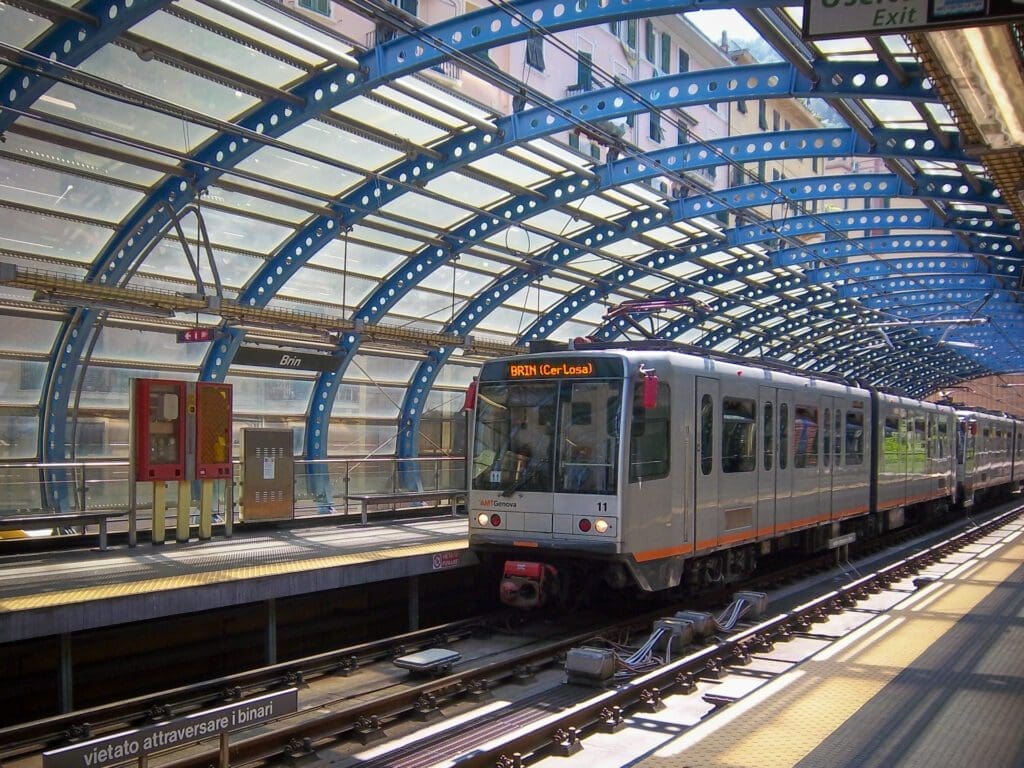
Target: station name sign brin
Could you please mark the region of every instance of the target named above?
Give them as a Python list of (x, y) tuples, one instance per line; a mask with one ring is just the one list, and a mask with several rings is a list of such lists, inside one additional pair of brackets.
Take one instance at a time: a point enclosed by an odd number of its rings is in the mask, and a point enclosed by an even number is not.
[(983, 24), (1006, 23), (1024, 18), (1024, 4), (1010, 0), (805, 0), (803, 18), (803, 34), (806, 39), (817, 39), (872, 35), (898, 34), (913, 30), (925, 30), (934, 28), (976, 26)]
[(43, 754), (43, 768), (105, 768), (138, 760), (150, 754), (187, 746), (201, 740), (215, 737), (297, 711), (297, 690), (292, 689), (256, 697), (151, 726), (132, 730), (49, 751)]

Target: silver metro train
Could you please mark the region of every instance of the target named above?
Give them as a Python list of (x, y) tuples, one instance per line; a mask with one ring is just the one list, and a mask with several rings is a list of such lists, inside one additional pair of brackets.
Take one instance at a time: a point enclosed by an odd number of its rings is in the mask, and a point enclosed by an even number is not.
[(582, 345), (576, 348), (485, 362), (476, 383), (469, 502), (469, 545), (499, 578), (502, 602), (527, 609), (594, 590), (634, 586), (647, 593), (674, 588), (693, 589), (746, 576), (764, 555), (790, 550), (815, 551), (855, 537), (867, 537), (1015, 485), (1023, 472), (1021, 423), (1010, 417), (966, 411), (746, 362), (693, 355), (674, 348)]

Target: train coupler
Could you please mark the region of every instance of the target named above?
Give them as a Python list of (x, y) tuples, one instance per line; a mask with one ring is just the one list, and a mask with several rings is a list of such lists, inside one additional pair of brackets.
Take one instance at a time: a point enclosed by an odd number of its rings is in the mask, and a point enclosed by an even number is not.
[(532, 609), (543, 606), (554, 589), (557, 578), (557, 569), (550, 565), (542, 563), (525, 561), (506, 561), (500, 588), (500, 598), (502, 603), (515, 608)]

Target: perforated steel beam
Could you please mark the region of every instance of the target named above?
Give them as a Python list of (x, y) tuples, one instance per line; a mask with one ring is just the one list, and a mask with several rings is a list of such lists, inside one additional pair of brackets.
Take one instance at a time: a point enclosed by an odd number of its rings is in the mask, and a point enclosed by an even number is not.
[[(63, 19), (56, 23), (31, 45), (30, 50), (40, 60), (52, 60), (68, 67), (75, 67), (137, 23), (170, 4), (170, 0), (88, 0), (77, 7), (75, 17)], [(62, 73), (54, 68), (54, 78), (9, 67), (0, 77), (0, 134), (4, 133), (21, 114), (32, 105), (62, 77)]]

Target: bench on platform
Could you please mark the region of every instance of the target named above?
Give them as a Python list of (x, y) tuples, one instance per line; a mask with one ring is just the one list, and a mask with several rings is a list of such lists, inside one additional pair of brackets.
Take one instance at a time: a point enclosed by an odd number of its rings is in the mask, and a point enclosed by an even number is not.
[(79, 525), (83, 526), (92, 525), (97, 525), (99, 529), (99, 548), (105, 551), (108, 547), (108, 519), (127, 516), (127, 511), (123, 509), (111, 509), (109, 510), (95, 510), (76, 512), (47, 514), (43, 513), (18, 513), (10, 515), (0, 514), (0, 530), (34, 530), (50, 528), (60, 528)]
[(379, 492), (360, 494), (350, 494), (344, 497), (346, 502), (354, 501), (360, 503), (361, 521), (364, 525), (367, 521), (368, 511), (369, 506), (390, 506), (394, 510), (399, 504), (429, 501), (433, 501), (437, 507), (442, 500), (450, 500), (453, 516), (457, 514), (459, 503), (465, 500), (466, 491), (461, 489), (442, 489), (438, 490), (414, 491)]

